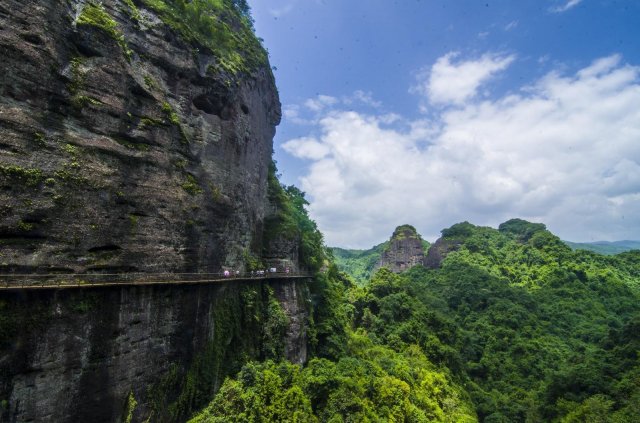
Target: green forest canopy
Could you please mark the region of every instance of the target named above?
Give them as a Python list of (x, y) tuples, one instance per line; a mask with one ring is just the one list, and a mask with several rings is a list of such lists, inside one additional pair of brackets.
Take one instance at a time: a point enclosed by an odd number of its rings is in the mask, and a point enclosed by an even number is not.
[(323, 334), (314, 351), (314, 357), (305, 367), (273, 362), (248, 364), (236, 378), (227, 380), (209, 406), (194, 418), (194, 422), (212, 422), (234, 417), (235, 421), (313, 421), (334, 422), (379, 421), (585, 422), (636, 422), (640, 416), (640, 301), (640, 251), (633, 251), (609, 257), (582, 250), (574, 251), (541, 225), (513, 219), (496, 229), (461, 223), (443, 231), (443, 236), (456, 240), (460, 248), (448, 254), (440, 269), (415, 268), (398, 275), (381, 268), (365, 287), (358, 287), (332, 265), (321, 276), (324, 295), (331, 293), (315, 323)]

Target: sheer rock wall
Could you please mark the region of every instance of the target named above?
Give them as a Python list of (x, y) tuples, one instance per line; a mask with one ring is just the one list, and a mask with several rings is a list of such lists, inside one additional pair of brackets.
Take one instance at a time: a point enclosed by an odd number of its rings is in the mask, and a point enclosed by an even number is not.
[[(223, 284), (209, 285), (153, 286), (63, 289), (59, 290), (1, 292), (0, 343), (0, 422), (125, 422), (129, 397), (134, 398), (137, 404), (132, 410), (132, 421), (184, 421), (190, 413), (207, 404), (226, 376), (236, 373), (247, 359), (266, 359), (264, 345), (269, 342), (281, 345), (286, 357), (293, 362), (306, 362), (308, 307), (308, 291), (302, 282), (265, 280), (246, 282), (232, 281)], [(286, 315), (288, 323), (279, 340), (268, 339), (269, 300), (276, 298)]]
[(261, 254), (262, 228), (266, 208), (267, 174), (272, 152), (272, 139), (280, 119), (280, 105), (271, 69), (267, 65), (249, 75), (233, 76), (217, 70), (215, 57), (208, 50), (185, 42), (153, 12), (137, 1), (140, 18), (134, 21), (126, 1), (102, 0), (103, 9), (116, 24), (123, 41), (98, 26), (79, 23), (79, 17), (90, 2), (78, 0), (0, 0), (0, 243), (1, 247), (0, 272), (73, 272), (168, 271), (176, 272), (219, 271), (224, 267), (242, 268), (245, 253)]

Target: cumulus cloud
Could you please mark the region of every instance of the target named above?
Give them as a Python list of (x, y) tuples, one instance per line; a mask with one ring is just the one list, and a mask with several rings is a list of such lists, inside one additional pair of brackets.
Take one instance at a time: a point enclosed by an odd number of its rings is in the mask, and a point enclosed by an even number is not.
[[(362, 108), (381, 109), (382, 103), (374, 98), (371, 92), (366, 92), (359, 89), (348, 95), (337, 97), (321, 94), (306, 100), (301, 105), (295, 104), (287, 104), (282, 107), (284, 119), (296, 125), (307, 126), (317, 125), (321, 117), (329, 111), (335, 108), (342, 108), (346, 107), (353, 108), (357, 107)], [(390, 113), (380, 119), (391, 122), (399, 119), (398, 115)], [(298, 149), (290, 146), (289, 148), (298, 151)], [(294, 143), (290, 145), (298, 145)]]
[(289, 153), (299, 158), (315, 160), (320, 160), (330, 153), (329, 147), (312, 137), (302, 137), (287, 141), (283, 146), (283, 149)]
[[(326, 236), (329, 246), (369, 247), (386, 239), (397, 224), (413, 223), (426, 238), (434, 239), (442, 228), (463, 220), (494, 226), (513, 216), (546, 223), (554, 231), (570, 241), (640, 238), (640, 68), (624, 64), (618, 55), (600, 59), (572, 74), (550, 73), (513, 94), (490, 100), (475, 99), (472, 93), (450, 98), (467, 100), (431, 119), (409, 120), (396, 116), (369, 114), (337, 109), (324, 109), (314, 129), (319, 136), (291, 140), (284, 144), (285, 151), (310, 161), (308, 171), (301, 181), (301, 187), (311, 198), (310, 212)], [(489, 62), (500, 62), (503, 68), (510, 59), (490, 57)]]
[(314, 120), (302, 117), (302, 115), (299, 105), (285, 105), (282, 109), (283, 117), (289, 121), (298, 125), (309, 125), (314, 124)]
[(562, 13), (567, 11), (580, 4), (583, 0), (568, 0), (566, 3), (552, 7), (548, 10), (554, 13)]
[(422, 94), (427, 98), (430, 104), (439, 106), (460, 105), (477, 96), (479, 88), (498, 73), (506, 69), (514, 60), (515, 56), (511, 55), (485, 54), (476, 60), (460, 61), (454, 61), (460, 54), (456, 52), (451, 52), (438, 59), (432, 67), (421, 71), (418, 76), (417, 85), (413, 87), (412, 91)]

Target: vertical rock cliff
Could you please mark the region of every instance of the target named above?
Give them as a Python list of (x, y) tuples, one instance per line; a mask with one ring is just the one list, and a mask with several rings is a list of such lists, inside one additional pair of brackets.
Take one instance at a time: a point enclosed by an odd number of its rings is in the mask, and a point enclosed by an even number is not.
[(247, 255), (261, 255), (263, 222), (266, 208), (268, 167), (272, 152), (272, 138), (280, 117), (280, 103), (265, 52), (248, 28), (247, 18), (233, 8), (234, 1), (211, 2), (88, 0), (0, 0), (0, 236), (2, 272), (219, 271), (222, 266), (242, 267)]
[[(269, 196), (272, 139), (280, 117), (280, 102), (265, 52), (253, 33), (244, 1), (114, 0), (0, 0), (0, 274), (35, 273), (217, 272), (224, 268), (242, 269), (257, 263), (285, 263), (297, 266), (298, 245), (273, 246), (264, 241), (265, 223), (274, 209)], [(85, 290), (0, 291), (0, 422), (104, 422), (183, 421), (197, 408), (207, 403), (226, 375), (236, 372), (246, 360), (286, 357), (295, 362), (305, 362), (309, 293), (304, 282), (266, 280), (207, 285), (89, 288)]]

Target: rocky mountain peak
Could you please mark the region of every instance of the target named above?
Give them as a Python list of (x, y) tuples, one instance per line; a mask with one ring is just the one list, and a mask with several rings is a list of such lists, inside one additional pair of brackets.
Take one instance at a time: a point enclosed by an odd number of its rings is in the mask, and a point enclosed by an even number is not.
[(400, 240), (404, 239), (409, 238), (421, 239), (420, 235), (417, 232), (415, 228), (411, 225), (406, 224), (397, 227), (394, 231), (391, 240)]
[(395, 229), (391, 238), (388, 246), (382, 254), (374, 269), (385, 267), (396, 273), (404, 271), (418, 264), (422, 264), (425, 256), (425, 248), (428, 244), (424, 241), (413, 226), (409, 225), (401, 225)]

